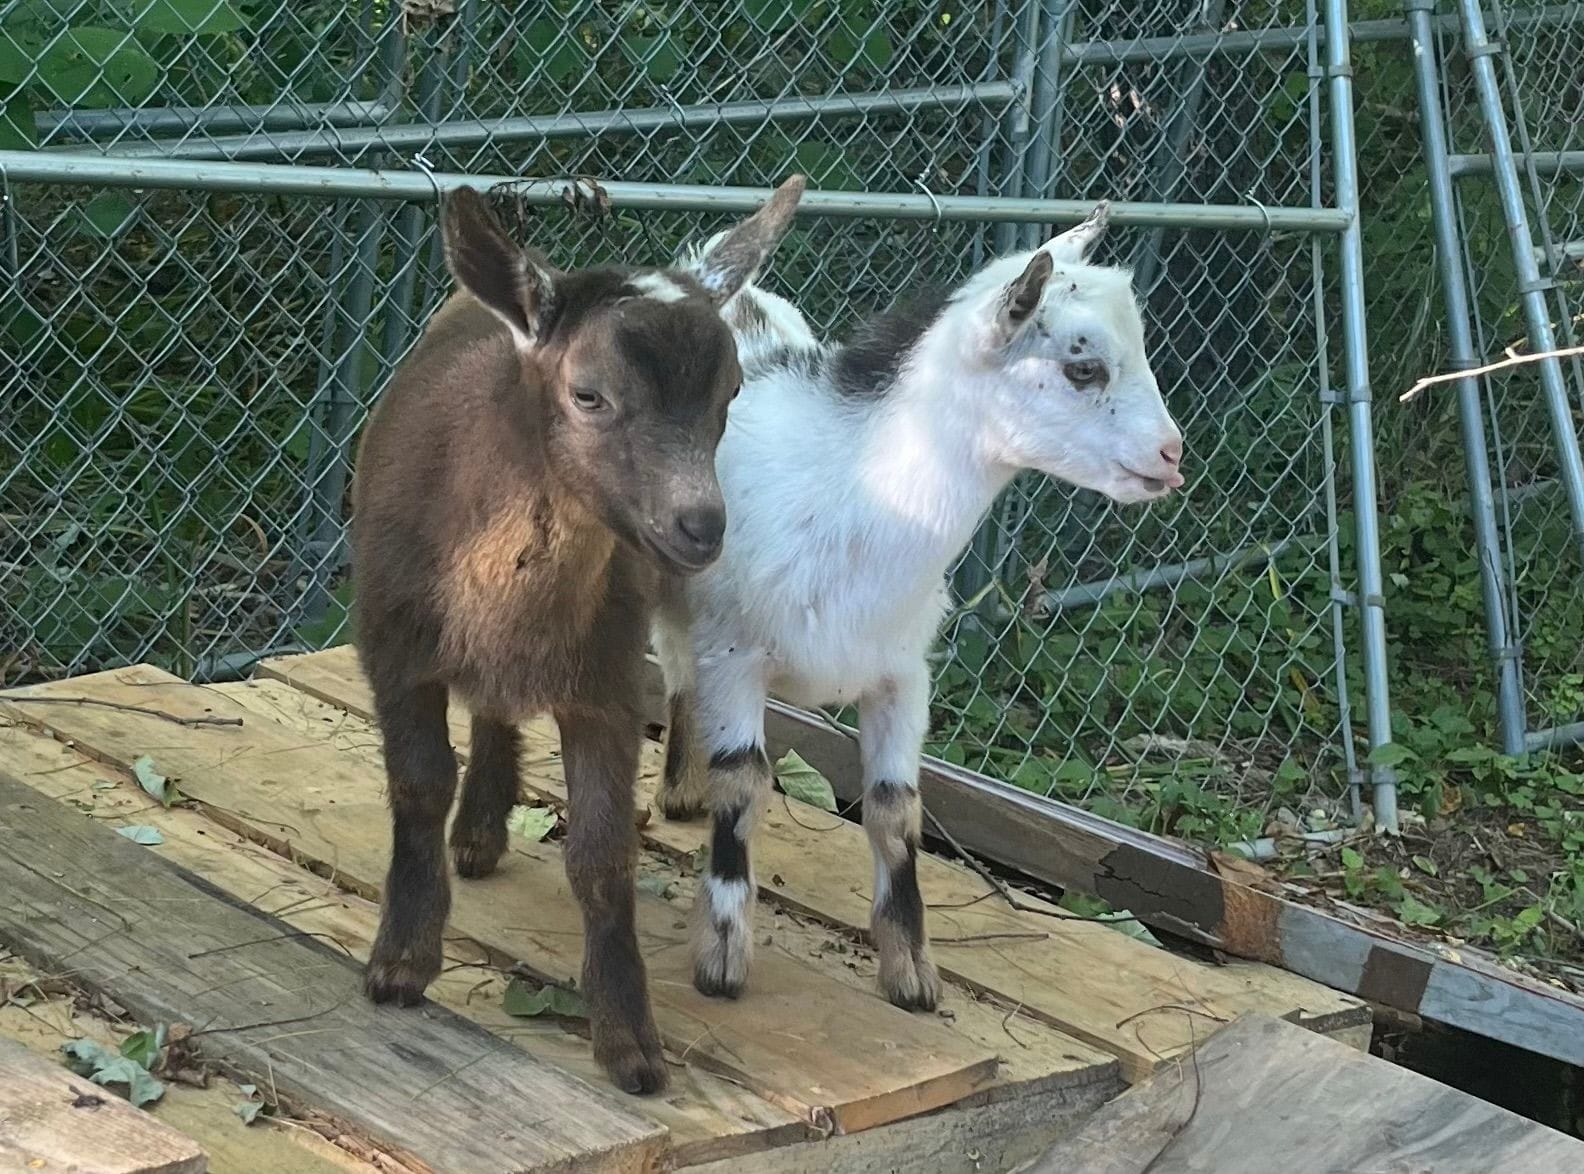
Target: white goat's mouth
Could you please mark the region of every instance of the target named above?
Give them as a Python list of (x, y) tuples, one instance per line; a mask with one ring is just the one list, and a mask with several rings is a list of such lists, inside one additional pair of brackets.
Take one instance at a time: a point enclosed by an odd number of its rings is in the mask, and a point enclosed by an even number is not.
[(1124, 477), (1130, 482), (1136, 485), (1150, 498), (1158, 498), (1166, 496), (1178, 485), (1182, 484), (1180, 476), (1175, 485), (1162, 478), (1141, 473), (1125, 465), (1119, 465)]

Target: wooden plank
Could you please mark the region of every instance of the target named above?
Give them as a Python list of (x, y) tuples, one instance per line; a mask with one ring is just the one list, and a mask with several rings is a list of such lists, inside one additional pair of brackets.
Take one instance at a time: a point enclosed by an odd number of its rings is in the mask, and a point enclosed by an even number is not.
[[(1049, 1026), (1004, 1000), (986, 1001), (963, 996), (949, 987), (939, 1013), (952, 1032), (1002, 1056), (994, 1079), (975, 1095), (975, 1100), (1019, 1096), (1080, 1081), (1110, 1078), (1118, 1063), (1107, 1054)], [(275, 680), (229, 683), (212, 687), (249, 711), (308, 735), (333, 725), (328, 745), (378, 764), (377, 734), (368, 722)], [(872, 951), (831, 932), (823, 925), (774, 908), (757, 925), (760, 948), (786, 953), (821, 973), (869, 995), (876, 989), (877, 964)], [(692, 903), (696, 880), (683, 854), (661, 852), (648, 845), (639, 868), (652, 890), (663, 890), (673, 905), (683, 908)], [(552, 759), (530, 768), (534, 775), (560, 782), (559, 764)]]
[[(310, 1122), (281, 1122), (262, 1115), (249, 1126), (238, 1117), (236, 1106), (249, 1098), (234, 1080), (220, 1073), (210, 1072), (205, 1087), (170, 1080), (154, 1111), (160, 1121), (192, 1138), (206, 1152), (212, 1174), (250, 1174), (254, 1171), (288, 1170), (296, 1174), (376, 1174), (379, 1169), (326, 1139)], [(59, 979), (45, 975), (19, 957), (0, 951), (0, 1026), (0, 1036), (13, 1041), (51, 1065), (59, 1065), (63, 1043), (88, 1037), (114, 1050), (131, 1030), (93, 1012), (93, 1002)], [(7, 992), (21, 996), (17, 1000), (4, 1000)], [(385, 1171), (396, 1168), (387, 1161)]]
[[(45, 733), (18, 727), (0, 734), (0, 767), (41, 793), (110, 826), (148, 825), (160, 830), (164, 842), (148, 850), (177, 863), (238, 900), (253, 905), (361, 963), (368, 959), (378, 925), (379, 907), (212, 821), (196, 806), (159, 809), (123, 771), (91, 760)], [(634, 1111), (668, 1129), (669, 1159), (679, 1166), (739, 1155), (811, 1136), (801, 1119), (731, 1082), (690, 1064), (675, 1068), (665, 1097), (632, 1102)], [(586, 1039), (570, 1034), (557, 1023), (512, 1018), (500, 1006), (506, 979), (484, 948), (456, 935), (446, 941), (447, 969), (428, 991), (432, 1000), (487, 1028), (545, 1062), (597, 1084), (605, 1080)], [(281, 1166), (265, 1148), (239, 1164), (233, 1151), (229, 1169), (272, 1169)], [(335, 737), (350, 742), (369, 736), (365, 723), (357, 722), (357, 730), (336, 731)], [(285, 1167), (319, 1174), (303, 1157), (294, 1156)], [(223, 1125), (240, 1126), (231, 1110), (239, 1095), (223, 1106)], [(185, 1097), (191, 1090), (173, 1086), (167, 1097)], [(213, 1136), (188, 1129), (208, 1146)], [(301, 1139), (306, 1131), (292, 1130), (291, 1140)], [(255, 1129), (243, 1132), (255, 1138), (266, 1131)], [(215, 1152), (216, 1169), (226, 1165)], [(162, 1101), (162, 1116), (171, 1109)]]
[(146, 1022), (187, 1022), (223, 1056), (288, 1098), (311, 1105), (394, 1147), (420, 1169), (649, 1170), (663, 1147), (663, 1130), (617, 1105), (615, 1095), (552, 1069), (437, 1006), (415, 1016), (374, 1007), (361, 997), (357, 969), (321, 945), (295, 937), (282, 923), (231, 901), (183, 870), (8, 777), (0, 776), (0, 889), (8, 896), (0, 938), (43, 969), (69, 967), (73, 980), (109, 996)]
[[(146, 795), (118, 771), (87, 759), (43, 733), (17, 730), (0, 739), (0, 763), (44, 795), (70, 803), (94, 819), (113, 824), (148, 823), (160, 829), (165, 842), (151, 849), (201, 875), (205, 880), (280, 917), (286, 923), (365, 961), (377, 926), (378, 908), (208, 820), (198, 808), (149, 809)], [(943, 1007), (953, 1031), (1002, 1054), (995, 1082), (963, 1105), (1076, 1089), (1098, 1104), (1122, 1088), (1117, 1061), (1019, 1012), (964, 996), (950, 988)], [(796, 1119), (747, 1092), (690, 1065), (676, 1069), (666, 1098), (642, 1102), (638, 1108), (670, 1129), (670, 1158), (678, 1167), (737, 1157), (803, 1138), (808, 1132)], [(505, 980), (477, 945), (452, 935), (446, 943), (447, 969), (431, 988), (430, 997), (554, 1063), (589, 1079), (601, 1079), (587, 1044), (552, 1025), (511, 1018), (499, 1006)], [(302, 733), (319, 735), (342, 752), (378, 757), (369, 725), (274, 681), (214, 686), (250, 710)], [(779, 950), (862, 991), (873, 989), (876, 965), (872, 953), (834, 941), (822, 925), (804, 923), (796, 915), (775, 910), (760, 922), (761, 948)], [(644, 873), (675, 887), (681, 904), (692, 881), (667, 858), (651, 856), (644, 861)]]
[[(788, 1145), (756, 1157), (751, 1166), (753, 1174), (982, 1174), (987, 1171), (1008, 1171), (1039, 1157), (1045, 1148), (1068, 1134), (1109, 1098), (1095, 1085), (1039, 1094), (985, 1106), (956, 1106), (922, 1117), (823, 1142)], [(695, 1174), (733, 1174), (745, 1168), (741, 1162), (720, 1162), (698, 1167)]]
[[(1470, 947), (1411, 942), (1218, 875), (1204, 854), (1182, 842), (1145, 833), (935, 759), (925, 758), (919, 779), (926, 806), (969, 851), (1050, 884), (1093, 894), (1132, 912), (1146, 923), (1245, 959), (1265, 963), (1341, 991), (1577, 1065), (1584, 1065), (1584, 998), (1507, 968)], [(831, 780), (839, 798), (849, 802), (861, 796), (861, 775), (856, 742), (813, 715), (772, 699), (766, 711), (767, 745), (774, 754), (793, 748)], [(649, 719), (664, 723), (664, 712), (656, 708)]]
[(1266, 1174), (1270, 1171), (1434, 1171), (1438, 1174), (1543, 1174), (1584, 1169), (1584, 1143), (1393, 1064), (1268, 1017), (1250, 1015), (1217, 1032), (1192, 1057), (1181, 1059), (1114, 1101), (1030, 1166), (1030, 1174), (1058, 1174), (1078, 1170), (1100, 1174), (1179, 1174), (1210, 1169), (1222, 1174)]
[(71, 1171), (75, 1174), (206, 1174), (209, 1160), (197, 1143), (114, 1093), (28, 1051), (21, 1044), (0, 1037), (0, 1126), (0, 1170), (31, 1171)]
[[(638, 917), (658, 1026), (670, 1047), (735, 1079), (822, 1129), (853, 1131), (956, 1102), (993, 1078), (996, 1056), (969, 1046), (938, 1023), (825, 980), (793, 959), (767, 954), (756, 971), (755, 997), (734, 1002), (707, 999), (692, 989), (684, 926), (668, 903), (641, 893)], [(341, 884), (370, 896), (377, 893), (387, 866), (389, 829), (381, 795), (384, 776), (369, 765), (256, 719), (244, 726), (186, 726), (114, 706), (157, 709), (187, 717), (244, 717), (244, 712), (223, 694), (189, 685), (154, 668), (143, 666), (28, 689), (33, 698), (90, 698), (102, 705), (36, 704), (15, 707), (14, 717), (40, 723), (104, 761), (127, 767), (142, 753), (152, 753), (163, 772), (183, 778), (183, 790), (233, 829), (326, 870)], [(521, 961), (546, 981), (567, 982), (581, 971), (581, 921), (555, 845), (519, 843), (499, 874), (455, 887), (451, 923), (455, 930)]]
[[(1317, 1030), (1346, 1032), (1362, 1046), (1368, 1043), (1371, 1014), (1364, 1002), (1258, 963), (1213, 967), (1182, 959), (1101, 925), (1015, 911), (998, 899), (984, 900), (989, 886), (967, 868), (926, 853), (918, 862), (919, 881), (930, 915), (937, 963), (946, 977), (1019, 1006), (1075, 1037), (1119, 1057), (1128, 1080), (1141, 1078), (1166, 1058), (1186, 1048), (1211, 1023), (1254, 1011), (1286, 1016)], [(852, 929), (866, 930), (870, 911), (868, 847), (861, 827), (781, 796), (767, 810), (765, 831), (755, 842), (756, 871), (764, 897)], [(259, 672), (363, 718), (371, 714), (372, 698), (350, 647), (261, 664)], [(532, 762), (524, 768), (524, 785), (549, 801), (564, 804), (567, 795), (555, 753), (555, 729), (547, 723), (528, 723), (524, 732)], [(682, 857), (694, 853), (708, 840), (706, 823), (678, 824), (655, 817), (642, 831), (647, 843)], [(663, 759), (658, 747), (650, 744), (641, 759), (638, 802), (653, 805)], [(452, 724), (458, 750), (465, 754), (468, 742), (466, 722)], [(1060, 912), (1030, 898), (1029, 904)]]

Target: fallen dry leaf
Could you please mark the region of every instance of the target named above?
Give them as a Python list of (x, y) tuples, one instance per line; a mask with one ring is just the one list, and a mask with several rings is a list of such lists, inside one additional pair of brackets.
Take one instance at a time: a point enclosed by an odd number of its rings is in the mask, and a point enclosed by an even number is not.
[(1226, 879), (1265, 891), (1273, 891), (1275, 884), (1274, 879), (1268, 871), (1259, 864), (1234, 853), (1212, 850), (1210, 856), (1212, 864), (1218, 874)]

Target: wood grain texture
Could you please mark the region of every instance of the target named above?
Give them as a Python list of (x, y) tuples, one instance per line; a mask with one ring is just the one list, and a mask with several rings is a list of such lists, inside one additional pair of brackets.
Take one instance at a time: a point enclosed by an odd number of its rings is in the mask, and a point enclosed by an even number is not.
[(1105, 1086), (1091, 1085), (1038, 1094), (984, 1106), (955, 1106), (922, 1117), (827, 1141), (786, 1146), (755, 1157), (750, 1165), (739, 1162), (712, 1163), (697, 1168), (697, 1174), (735, 1174), (744, 1169), (756, 1174), (982, 1174), (1005, 1171), (1038, 1157), (1053, 1142), (1066, 1135), (1110, 1098)]
[[(954, 1033), (1000, 1055), (996, 1076), (972, 1099), (986, 1101), (1097, 1080), (1108, 1080), (1119, 1065), (1111, 1056), (1051, 1027), (1005, 1000), (976, 998), (948, 985), (939, 1017)], [(213, 686), (248, 711), (268, 718), (307, 736), (326, 737), (333, 748), (378, 764), (377, 736), (366, 720), (274, 680), (267, 679)], [(794, 910), (770, 907), (757, 923), (760, 949), (783, 952), (822, 974), (868, 995), (877, 988), (876, 964), (872, 952), (827, 929), (828, 919), (810, 920)], [(696, 879), (686, 855), (647, 844), (639, 866), (650, 891), (662, 891), (679, 910), (692, 903)], [(563, 787), (558, 760), (553, 756), (526, 767), (525, 775), (544, 790)], [(531, 755), (537, 726), (530, 724), (523, 738)], [(638, 787), (645, 793), (657, 783), (647, 770)]]
[(1079, 1170), (1096, 1174), (1177, 1174), (1209, 1170), (1222, 1174), (1352, 1174), (1359, 1171), (1390, 1171), (1408, 1174), (1553, 1174), (1584, 1169), (1584, 1143), (1415, 1073), (1275, 1019), (1250, 1015), (1216, 1032), (1192, 1057), (1180, 1059), (1117, 1099), (1029, 1166), (1027, 1174), (1064, 1174)]
[[(734, 1002), (707, 999), (692, 989), (685, 928), (669, 903), (639, 893), (639, 932), (661, 1035), (677, 1054), (705, 1064), (821, 1128), (851, 1132), (955, 1102), (981, 1089), (994, 1075), (997, 1059), (924, 1016), (913, 1016), (825, 979), (793, 959), (769, 954), (757, 969), (752, 997)], [(241, 727), (180, 726), (141, 714), (100, 708), (36, 705), (12, 712), (19, 720), (41, 724), (100, 759), (126, 767), (145, 751), (219, 822), (323, 871), (345, 887), (376, 896), (387, 866), (389, 829), (382, 796), (383, 774), (366, 763), (256, 718)], [(522, 963), (544, 981), (568, 982), (581, 971), (581, 921), (555, 845), (519, 843), (498, 873), (487, 879), (455, 885), (451, 927)], [(29, 689), (32, 695), (86, 696), (188, 716), (247, 716), (222, 693), (193, 687), (149, 666)]]
[[(236, 899), (257, 906), (297, 932), (313, 936), (360, 963), (367, 961), (378, 926), (379, 907), (209, 819), (199, 807), (151, 808), (147, 795), (121, 770), (90, 759), (41, 732), (16, 728), (0, 731), (0, 767), (41, 793), (110, 826), (149, 825), (160, 830), (164, 842), (147, 850), (184, 867)], [(674, 1067), (667, 1096), (632, 1102), (633, 1111), (668, 1129), (668, 1159), (679, 1166), (741, 1155), (811, 1135), (801, 1119), (731, 1082), (692, 1065)], [(606, 1081), (587, 1042), (558, 1023), (512, 1018), (500, 1006), (506, 980), (488, 950), (458, 935), (446, 941), (446, 970), (428, 991), (432, 1000), (488, 1029), (545, 1062), (597, 1085)], [(215, 1169), (246, 1174), (283, 1165), (263, 1128), (243, 1129), (230, 1108), (240, 1096), (233, 1096), (221, 1113), (226, 1145), (217, 1151), (214, 1133), (188, 1129), (213, 1152)], [(330, 735), (339, 746), (368, 742), (368, 726), (356, 721)], [(285, 1167), (308, 1174), (322, 1174), (304, 1155), (292, 1154)], [(270, 711), (259, 690), (246, 689), (251, 712)], [(173, 1086), (166, 1100), (186, 1098), (193, 1090)], [(302, 1130), (291, 1130), (290, 1143), (317, 1136)], [(317, 718), (304, 714), (297, 730), (316, 723)], [(172, 1108), (162, 1101), (162, 1116)]]
[(437, 1006), (411, 1016), (371, 1006), (361, 997), (357, 969), (321, 945), (292, 936), (282, 923), (234, 902), (193, 876), (11, 778), (0, 777), (0, 890), (8, 894), (0, 938), (34, 963), (108, 995), (145, 1022), (184, 1022), (196, 1028), (193, 1039), (269, 1085), (394, 1148), (419, 1169), (644, 1171), (654, 1167), (664, 1143), (663, 1129), (628, 1112), (612, 1094), (549, 1067)]
[[(1185, 1049), (1210, 1026), (1252, 1011), (1287, 1017), (1316, 1030), (1345, 1032), (1367, 1044), (1371, 1015), (1365, 1002), (1257, 962), (1214, 967), (1182, 959), (1098, 924), (1019, 912), (993, 896), (984, 881), (961, 865), (925, 853), (918, 861), (919, 884), (928, 907), (937, 963), (945, 977), (1025, 1009), (1053, 1026), (1120, 1059), (1126, 1077), (1138, 1080), (1166, 1058)], [(754, 847), (756, 873), (763, 897), (851, 929), (866, 931), (870, 913), (868, 843), (860, 826), (780, 795), (770, 804)], [(373, 699), (351, 649), (346, 647), (261, 664), (260, 673), (367, 719)], [(525, 725), (524, 783), (539, 796), (558, 805), (567, 801), (552, 724), (540, 722)], [(678, 824), (656, 817), (642, 831), (647, 844), (686, 857), (705, 845), (707, 823)], [(638, 802), (653, 807), (663, 758), (658, 746), (648, 745), (641, 760)], [(468, 749), (466, 722), (452, 720), (453, 738), (461, 754)], [(1030, 897), (1027, 902), (1053, 913), (1057, 910)]]
[[(1262, 962), (1348, 994), (1366, 995), (1361, 979), (1367, 970), (1424, 969), (1423, 985), (1386, 987), (1396, 1008), (1577, 1065), (1584, 1065), (1584, 998), (1513, 971), (1470, 948), (1409, 941), (1219, 876), (1202, 853), (1179, 841), (1146, 833), (932, 758), (924, 758), (919, 782), (926, 806), (970, 851), (1047, 883), (1100, 896), (1116, 907), (1127, 908), (1146, 923), (1248, 960)], [(816, 716), (773, 699), (766, 708), (767, 748), (776, 755), (792, 747), (829, 778), (843, 802), (860, 797), (861, 781), (857, 743)], [(650, 722), (664, 724), (664, 707), (656, 701), (648, 714)], [(651, 663), (651, 680), (658, 680), (659, 665)]]
[[(380, 1174), (378, 1167), (337, 1146), (310, 1125), (279, 1122), (263, 1116), (250, 1125), (242, 1122), (235, 1107), (249, 1097), (235, 1080), (220, 1072), (210, 1072), (205, 1087), (169, 1080), (154, 1110), (158, 1120), (192, 1138), (208, 1156), (210, 1174), (252, 1174), (256, 1171), (292, 1170), (293, 1174)], [(132, 1029), (117, 1025), (80, 1003), (71, 986), (44, 974), (18, 956), (0, 951), (0, 986), (22, 995), (22, 999), (0, 1003), (0, 1036), (18, 1043), (50, 1065), (59, 1065), (63, 1043), (87, 1037), (115, 1050)]]
[(208, 1159), (197, 1143), (109, 1090), (73, 1074), (56, 1061), (44, 1060), (13, 1040), (0, 1039), (0, 1170), (90, 1174), (206, 1174)]

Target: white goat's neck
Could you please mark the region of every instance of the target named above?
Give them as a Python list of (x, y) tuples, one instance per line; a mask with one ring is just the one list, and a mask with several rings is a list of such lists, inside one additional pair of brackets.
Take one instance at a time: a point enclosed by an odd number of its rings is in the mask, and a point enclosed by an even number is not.
[(861, 496), (907, 524), (915, 567), (938, 579), (966, 546), (978, 524), (1017, 471), (996, 459), (993, 435), (981, 406), (989, 402), (990, 373), (964, 368), (957, 323), (950, 306), (918, 342), (895, 383), (870, 410), (861, 455), (853, 469)]

